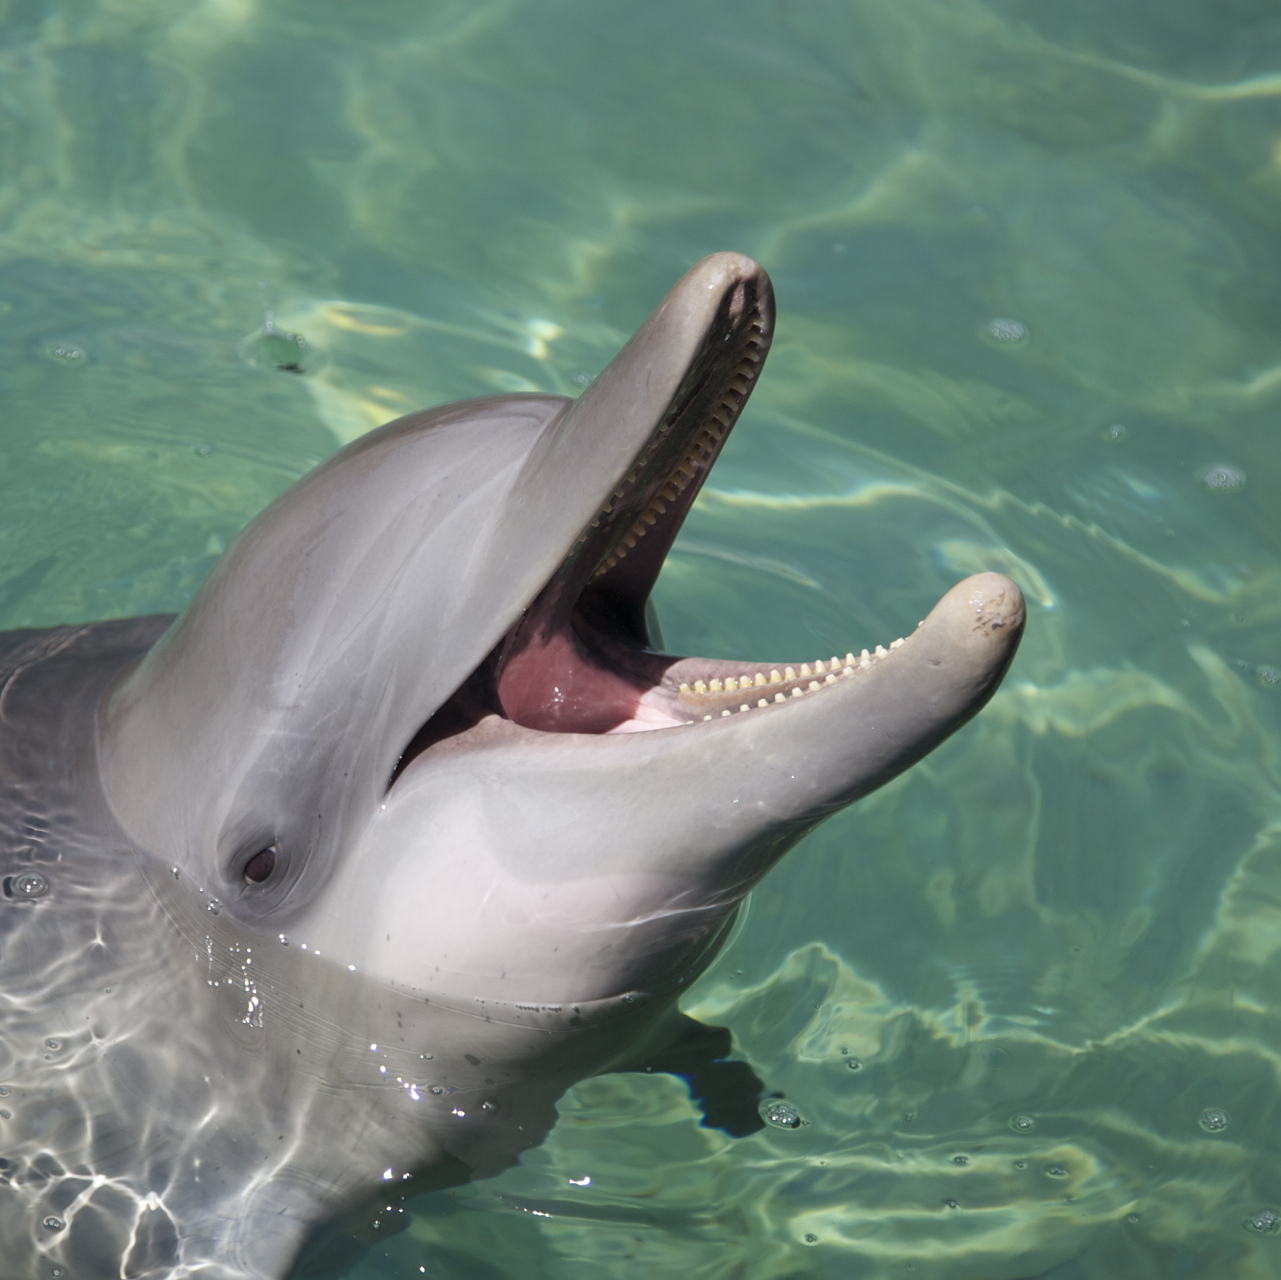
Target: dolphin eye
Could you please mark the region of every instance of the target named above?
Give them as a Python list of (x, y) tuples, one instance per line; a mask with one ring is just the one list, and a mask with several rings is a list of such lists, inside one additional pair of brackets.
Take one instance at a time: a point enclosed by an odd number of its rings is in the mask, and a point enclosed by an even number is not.
[(243, 871), (243, 877), (247, 883), (261, 883), (268, 879), (274, 869), (276, 857), (276, 849), (274, 845), (270, 845), (255, 854), (245, 865)]

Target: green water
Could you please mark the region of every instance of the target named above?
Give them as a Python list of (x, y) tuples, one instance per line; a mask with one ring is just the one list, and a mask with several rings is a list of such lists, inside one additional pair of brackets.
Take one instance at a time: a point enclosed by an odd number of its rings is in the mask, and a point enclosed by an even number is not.
[[(730, 948), (684, 1000), (687, 1012), (732, 1027), (739, 1053), (810, 1122), (736, 1141), (706, 1128), (674, 1076), (604, 1076), (575, 1088), (549, 1141), (502, 1178), (411, 1202), (407, 1229), (329, 1276), (454, 1279), (997, 1280), (1281, 1277), (1281, 1232), (1247, 1225), (1281, 1206), (1281, 449), (1281, 13), (1273, 0), (648, 0), (280, 0), (4, 0), (0, 24), (0, 627), (39, 625), (180, 608), (246, 519), (341, 442), (414, 407), (497, 390), (575, 391), (598, 371), (676, 277), (709, 250), (736, 248), (763, 261), (778, 289), (779, 331), (762, 383), (666, 566), (655, 597), (669, 647), (720, 657), (840, 652), (906, 633), (953, 580), (984, 566), (1012, 573), (1031, 605), (1026, 642), (1005, 687), (982, 717), (909, 774), (811, 836), (758, 889)], [(265, 313), (277, 330), (305, 336), (301, 374), (274, 368)]]

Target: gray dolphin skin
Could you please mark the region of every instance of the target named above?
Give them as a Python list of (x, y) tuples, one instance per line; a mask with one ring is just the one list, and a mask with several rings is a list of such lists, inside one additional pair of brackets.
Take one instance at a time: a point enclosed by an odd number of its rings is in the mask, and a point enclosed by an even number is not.
[(487, 397), (411, 415), (363, 437), (306, 476), (245, 529), (183, 614), (0, 635), (0, 877), (0, 1278), (281, 1280), (316, 1226), (414, 1191), (499, 1173), (549, 1132), (558, 1098), (573, 1082), (659, 1053), (673, 1032), (678, 994), (710, 963), (747, 892), (809, 828), (905, 770), (975, 714), (995, 691), (1017, 648), (1025, 613), (1017, 586), (992, 573), (956, 585), (905, 641), (809, 661), (734, 663), (662, 653), (650, 645), (644, 607), (667, 551), (759, 374), (773, 330), (773, 290), (762, 268), (739, 254), (716, 254), (692, 268), (578, 401), (543, 394)]

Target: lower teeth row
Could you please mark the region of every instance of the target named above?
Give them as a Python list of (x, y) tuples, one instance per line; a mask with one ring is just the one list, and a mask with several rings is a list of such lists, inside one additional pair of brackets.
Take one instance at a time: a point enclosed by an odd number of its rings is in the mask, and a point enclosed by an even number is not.
[[(729, 693), (753, 691), (771, 686), (808, 679), (808, 690), (796, 685), (790, 692), (790, 698), (799, 698), (809, 691), (818, 691), (825, 685), (836, 684), (839, 678), (866, 669), (905, 643), (902, 637), (892, 642), (888, 649), (879, 644), (873, 652), (863, 649), (860, 655), (846, 653), (844, 661), (834, 656), (826, 663), (819, 659), (812, 665), (803, 663), (799, 671), (788, 665), (782, 671), (773, 668), (767, 673), (760, 671), (706, 681), (699, 679), (690, 684), (683, 681), (679, 686), (678, 693), (685, 698), (717, 697)], [(788, 702), (789, 696), (780, 689), (773, 693), (773, 703)], [(757, 709), (770, 705), (770, 698), (760, 697), (754, 702)], [(740, 713), (753, 709), (752, 704), (744, 702), (739, 708)], [(720, 711), (722, 718), (734, 714), (730, 708)], [(703, 716), (704, 721), (714, 719), (711, 714)]]

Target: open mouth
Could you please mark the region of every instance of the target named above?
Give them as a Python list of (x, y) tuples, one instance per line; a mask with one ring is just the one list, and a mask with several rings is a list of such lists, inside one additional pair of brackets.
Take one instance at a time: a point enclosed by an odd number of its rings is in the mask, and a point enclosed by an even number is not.
[(398, 764), (397, 773), (427, 748), (493, 713), (528, 729), (551, 733), (614, 734), (664, 729), (745, 715), (758, 715), (854, 679), (906, 642), (792, 662), (743, 663), (673, 655), (652, 648), (644, 608), (670, 547), (754, 387), (772, 339), (774, 299), (766, 276), (747, 274), (726, 289), (699, 352), (651, 434), (545, 587), (474, 673), (421, 730)]

